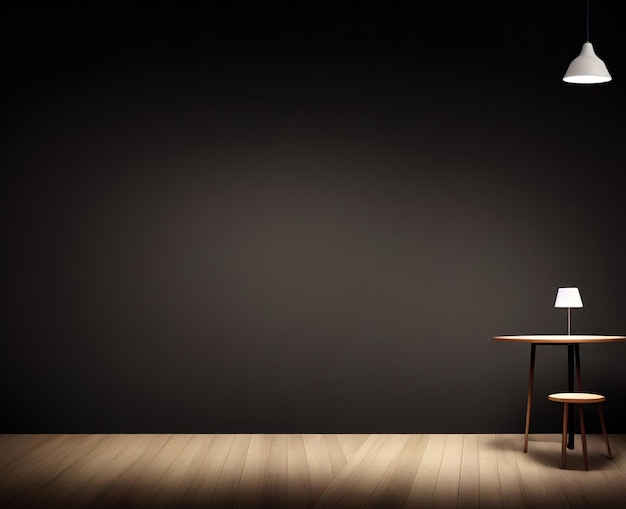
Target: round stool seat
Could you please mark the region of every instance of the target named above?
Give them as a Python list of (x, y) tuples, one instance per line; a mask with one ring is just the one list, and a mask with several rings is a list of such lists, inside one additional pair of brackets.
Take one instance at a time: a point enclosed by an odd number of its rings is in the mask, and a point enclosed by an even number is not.
[(600, 403), (606, 400), (605, 396), (599, 394), (578, 392), (579, 393), (573, 392), (575, 393), (558, 393), (550, 394), (548, 397), (549, 400), (557, 402), (566, 403), (584, 404), (587, 403)]

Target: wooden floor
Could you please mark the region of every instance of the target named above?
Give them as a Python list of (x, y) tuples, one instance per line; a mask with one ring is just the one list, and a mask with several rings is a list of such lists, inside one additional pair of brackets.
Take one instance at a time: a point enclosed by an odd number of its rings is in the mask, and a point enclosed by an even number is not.
[(455, 508), (626, 508), (626, 435), (609, 435), (614, 459), (607, 459), (600, 435), (589, 435), (589, 471), (584, 471), (578, 435), (575, 451), (568, 451), (568, 470), (559, 470), (560, 436), (556, 434), (531, 435), (528, 454), (523, 454), (523, 436), (508, 434), (289, 434), (85, 434), (29, 435), (0, 435), (0, 508), (117, 507), (122, 508), (145, 507), (168, 508), (178, 507), (295, 508), (428, 507)]

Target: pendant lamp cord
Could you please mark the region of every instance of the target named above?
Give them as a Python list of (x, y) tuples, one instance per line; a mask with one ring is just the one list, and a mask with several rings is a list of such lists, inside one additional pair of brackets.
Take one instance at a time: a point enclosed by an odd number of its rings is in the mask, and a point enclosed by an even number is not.
[(589, 0), (586, 0), (586, 24), (587, 42), (589, 42)]

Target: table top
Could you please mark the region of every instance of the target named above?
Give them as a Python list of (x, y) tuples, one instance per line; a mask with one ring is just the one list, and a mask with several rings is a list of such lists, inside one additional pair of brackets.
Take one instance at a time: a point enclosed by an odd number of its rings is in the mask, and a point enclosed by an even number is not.
[(494, 336), (493, 339), (500, 341), (520, 342), (540, 344), (562, 344), (597, 343), (602, 343), (620, 341), (626, 341), (626, 336), (612, 335), (586, 335), (574, 334), (570, 335), (564, 334), (560, 335), (556, 334), (538, 334), (534, 335), (512, 335)]

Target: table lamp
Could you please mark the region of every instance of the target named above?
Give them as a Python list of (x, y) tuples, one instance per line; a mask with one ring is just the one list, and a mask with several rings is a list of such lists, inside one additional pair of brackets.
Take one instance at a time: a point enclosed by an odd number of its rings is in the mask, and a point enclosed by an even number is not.
[(571, 308), (582, 308), (583, 304), (578, 287), (562, 287), (558, 289), (554, 307), (559, 308), (567, 308), (568, 312), (568, 335), (570, 335), (570, 329), (571, 321), (570, 312)]

